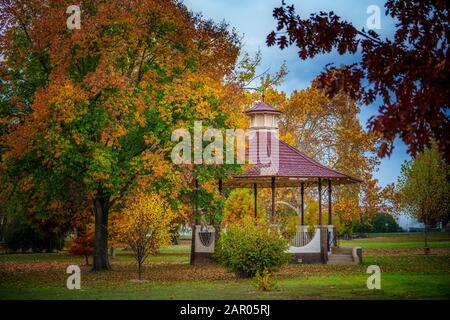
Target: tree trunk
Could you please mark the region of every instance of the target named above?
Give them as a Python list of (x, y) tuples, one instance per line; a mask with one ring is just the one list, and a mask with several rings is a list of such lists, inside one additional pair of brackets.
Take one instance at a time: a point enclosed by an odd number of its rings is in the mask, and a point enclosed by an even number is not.
[(429, 254), (431, 251), (429, 246), (428, 245), (428, 228), (426, 224), (425, 229), (425, 243), (424, 252), (425, 254)]
[(85, 258), (85, 262), (86, 266), (90, 266), (89, 265), (88, 255), (86, 255)]
[(138, 263), (138, 278), (140, 282), (142, 279), (142, 263), (140, 260)]
[(429, 254), (430, 252), (430, 248), (428, 246), (428, 216), (426, 216), (425, 219), (425, 226), (424, 230), (425, 236), (425, 243), (424, 252), (425, 254)]
[(194, 221), (194, 225), (193, 223), (192, 228), (191, 247), (191, 251), (190, 260), (190, 264), (193, 265), (195, 264), (195, 235), (196, 225)]
[(101, 198), (95, 198), (94, 201), (95, 225), (95, 240), (94, 247), (93, 264), (92, 271), (110, 270), (110, 266), (108, 256), (108, 224), (109, 202), (109, 197), (105, 197)]

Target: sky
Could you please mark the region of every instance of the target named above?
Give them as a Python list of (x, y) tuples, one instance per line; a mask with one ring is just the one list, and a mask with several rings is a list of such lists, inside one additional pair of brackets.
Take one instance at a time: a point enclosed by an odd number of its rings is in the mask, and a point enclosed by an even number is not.
[[(299, 60), (295, 46), (281, 51), (278, 47), (267, 47), (265, 41), (267, 36), (276, 26), (276, 22), (272, 15), (273, 8), (281, 6), (281, 0), (184, 0), (184, 4), (192, 11), (203, 13), (204, 17), (219, 22), (224, 20), (243, 37), (243, 50), (253, 56), (260, 48), (263, 58), (259, 72), (263, 72), (270, 67), (270, 73), (277, 72), (285, 60), (289, 72), (283, 84), (278, 88), (290, 94), (293, 90), (300, 90), (308, 87), (313, 79), (323, 70), (326, 64), (333, 63), (337, 65), (350, 63), (356, 60), (359, 56), (341, 56), (336, 53), (321, 55), (305, 61)], [(381, 29), (376, 30), (381, 36), (389, 38), (395, 33), (395, 21), (384, 15), (384, 0), (286, 0), (286, 4), (294, 4), (297, 13), (306, 18), (309, 14), (321, 11), (333, 11), (343, 19), (348, 21), (358, 28), (366, 27), (366, 22), (373, 12), (367, 13), (368, 7), (375, 4), (380, 8), (381, 16), (380, 25)], [(382, 159), (378, 172), (374, 174), (382, 186), (396, 181), (400, 171), (401, 163), (410, 158), (406, 151), (406, 147), (400, 140), (396, 140), (394, 144), (395, 148), (391, 157)], [(361, 105), (361, 113), (359, 118), (362, 125), (365, 129), (367, 120), (373, 115), (377, 114), (378, 106), (376, 103), (368, 106)]]

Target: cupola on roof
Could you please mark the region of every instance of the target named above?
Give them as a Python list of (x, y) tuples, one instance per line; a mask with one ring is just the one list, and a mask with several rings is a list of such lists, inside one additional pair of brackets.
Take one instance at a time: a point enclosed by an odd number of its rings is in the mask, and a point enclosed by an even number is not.
[[(245, 112), (250, 119), (250, 126), (246, 156), (251, 162), (242, 174), (235, 176), (227, 185), (239, 187), (249, 187), (256, 184), (262, 187), (270, 187), (272, 177), (276, 177), (276, 185), (285, 187), (292, 186), (298, 186), (300, 182), (308, 184), (314, 184), (317, 178), (328, 180), (333, 180), (335, 184), (342, 184), (363, 182), (358, 178), (328, 168), (296, 148), (278, 139), (278, 122), (282, 112), (264, 102), (261, 102)], [(275, 170), (271, 170), (273, 166), (265, 161), (269, 154), (271, 159), (276, 159), (276, 163)]]

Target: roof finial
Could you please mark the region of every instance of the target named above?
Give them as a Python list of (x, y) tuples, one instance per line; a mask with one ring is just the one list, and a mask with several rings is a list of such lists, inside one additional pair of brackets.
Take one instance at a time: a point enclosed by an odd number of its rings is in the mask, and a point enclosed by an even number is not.
[(262, 93), (262, 102), (264, 102), (265, 98), (265, 89), (263, 86)]

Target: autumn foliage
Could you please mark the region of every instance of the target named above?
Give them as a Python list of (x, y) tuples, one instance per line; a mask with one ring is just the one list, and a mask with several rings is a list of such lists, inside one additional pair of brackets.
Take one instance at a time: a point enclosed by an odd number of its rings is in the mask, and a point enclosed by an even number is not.
[(229, 196), (225, 202), (224, 211), (224, 217), (222, 223), (226, 225), (239, 224), (246, 225), (255, 223), (260, 224), (265, 221), (265, 213), (264, 209), (258, 201), (257, 206), (258, 204), (257, 216), (255, 220), (254, 201), (254, 194), (247, 189), (237, 189), (232, 191)]
[(68, 228), (76, 215), (95, 211), (96, 230), (93, 270), (110, 269), (107, 253), (108, 221), (109, 213), (121, 209), (125, 199), (139, 190), (158, 189), (183, 210), (184, 195), (190, 202), (193, 171), (201, 182), (203, 211), (214, 208), (219, 198), (215, 192), (211, 192), (211, 182), (228, 173), (229, 168), (207, 168), (177, 167), (170, 162), (171, 132), (178, 127), (192, 128), (194, 120), (204, 120), (204, 126), (233, 127), (238, 117), (234, 97), (240, 97), (239, 88), (230, 76), (239, 52), (239, 37), (224, 24), (216, 24), (188, 11), (179, 1), (147, 0), (82, 1), (81, 6), (81, 29), (69, 30), (66, 25), (66, 8), (74, 2), (56, 0), (2, 1), (0, 20), (2, 31), (0, 35), (2, 94), (0, 111), (2, 116), (0, 146), (2, 155), (0, 193), (2, 206), (10, 206), (12, 212), (25, 198), (31, 216), (37, 216), (36, 206), (45, 218), (58, 214), (64, 222), (68, 221)]
[(300, 59), (304, 60), (335, 51), (341, 55), (355, 55), (355, 63), (338, 66), (331, 63), (317, 78), (317, 85), (324, 89), (329, 96), (334, 96), (341, 91), (345, 92), (349, 97), (365, 104), (379, 103), (378, 114), (370, 119), (368, 123), (372, 131), (381, 134), (386, 141), (380, 144), (379, 153), (384, 156), (391, 153), (395, 137), (399, 136), (408, 146), (408, 150), (413, 156), (430, 145), (433, 139), (438, 141), (440, 151), (444, 153), (448, 162), (450, 157), (449, 104), (450, 97), (448, 87), (450, 71), (448, 45), (450, 29), (448, 20), (450, 8), (449, 2), (444, 0), (389, 0), (385, 2), (386, 15), (396, 21), (394, 36), (390, 39), (384, 39), (374, 30), (357, 29), (352, 23), (344, 20), (333, 11), (314, 13), (304, 19), (296, 11), (294, 5), (283, 4), (272, 11), (277, 23), (276, 31), (272, 31), (267, 37), (267, 44), (271, 46), (275, 45), (282, 49), (291, 46), (297, 46)]
[[(10, 216), (18, 212), (38, 227), (63, 235), (79, 225), (84, 225), (95, 216), (93, 270), (109, 269), (108, 252), (109, 224), (111, 215), (117, 222), (122, 218), (131, 223), (129, 206), (136, 211), (139, 203), (148, 209), (137, 225), (146, 225), (157, 218), (146, 212), (162, 210), (151, 206), (142, 194), (157, 192), (159, 198), (169, 199), (178, 223), (205, 220), (209, 223), (220, 223), (224, 200), (217, 187), (218, 178), (225, 179), (241, 169), (236, 165), (174, 165), (169, 157), (174, 143), (170, 134), (177, 128), (186, 128), (192, 132), (194, 120), (201, 120), (204, 127), (227, 128), (246, 127), (246, 119), (240, 113), (262, 97), (260, 93), (248, 92), (261, 59), (260, 52), (253, 59), (244, 53), (239, 61), (241, 45), (239, 36), (224, 23), (217, 24), (189, 11), (181, 2), (173, 0), (137, 0), (85, 1), (81, 2), (81, 29), (69, 30), (66, 24), (66, 9), (72, 2), (68, 0), (8, 0), (2, 2), (0, 16), (0, 78), (0, 135), (0, 210)], [(348, 91), (329, 97), (326, 89), (319, 80), (309, 89), (291, 93), (290, 97), (276, 90), (287, 70), (284, 65), (276, 74), (261, 76), (266, 101), (284, 111), (285, 116), (280, 124), (280, 137), (328, 166), (363, 179), (366, 183), (359, 187), (340, 187), (333, 195), (335, 213), (344, 221), (355, 219), (379, 205), (379, 188), (372, 174), (378, 164), (374, 151), (393, 135), (385, 130), (381, 137), (363, 130), (357, 119), (359, 96)], [(225, 223), (248, 219), (253, 215), (251, 193), (233, 194), (225, 209)], [(405, 141), (425, 138), (429, 132), (443, 136), (442, 132), (432, 124), (418, 138), (410, 127), (406, 125)], [(441, 97), (437, 95), (430, 108), (438, 114)], [(291, 18), (292, 11), (277, 11), (277, 17)], [(285, 197), (298, 202), (298, 195), (291, 189)], [(310, 193), (311, 200), (317, 199), (317, 194)], [(343, 51), (354, 49), (350, 43)], [(306, 52), (311, 56), (318, 52)]]
[(84, 256), (86, 265), (89, 265), (89, 256), (93, 255), (94, 247), (94, 232), (90, 229), (83, 234), (78, 234), (68, 247), (68, 252), (73, 255)]
[(155, 193), (149, 194), (140, 194), (130, 199), (127, 206), (122, 212), (120, 219), (114, 224), (115, 241), (126, 244), (131, 249), (138, 264), (138, 271), (139, 279), (142, 279), (142, 266), (149, 255), (156, 254), (161, 246), (166, 246), (170, 244), (172, 237), (171, 230), (177, 216), (171, 209), (169, 204), (162, 197)]
[[(449, 221), (450, 203), (450, 180), (449, 182), (450, 167), (445, 161), (439, 152), (436, 143), (433, 143), (431, 148), (427, 148), (414, 159), (406, 162), (402, 165), (401, 174), (398, 179), (396, 190), (399, 207), (418, 221), (424, 224), (425, 228), (426, 238), (428, 232), (428, 228), (441, 222), (445, 225)], [(425, 240), (425, 247), (428, 248), (427, 238)]]

